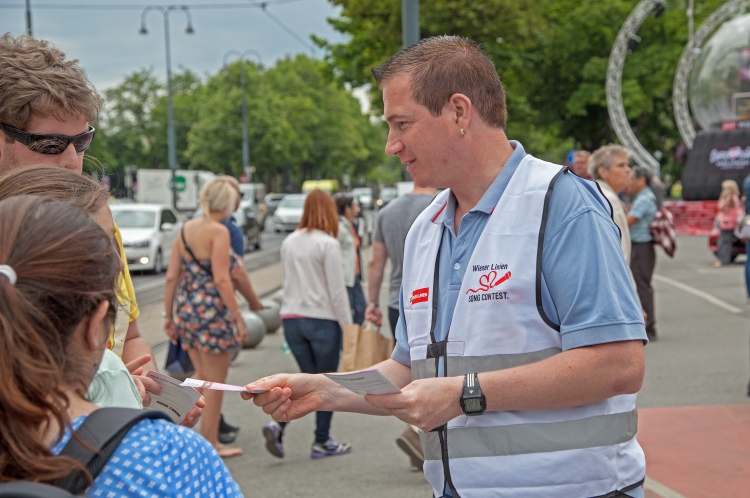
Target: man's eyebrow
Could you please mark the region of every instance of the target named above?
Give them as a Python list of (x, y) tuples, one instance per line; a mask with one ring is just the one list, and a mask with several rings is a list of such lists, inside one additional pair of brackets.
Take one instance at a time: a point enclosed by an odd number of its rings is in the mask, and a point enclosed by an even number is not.
[(397, 119), (409, 119), (409, 116), (396, 114), (394, 115), (388, 116), (386, 119), (387, 122), (390, 122)]

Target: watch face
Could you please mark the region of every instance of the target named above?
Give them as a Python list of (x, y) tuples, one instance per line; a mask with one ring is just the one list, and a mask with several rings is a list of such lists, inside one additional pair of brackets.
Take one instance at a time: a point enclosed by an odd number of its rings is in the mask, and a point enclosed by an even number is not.
[(481, 398), (465, 398), (464, 401), (465, 411), (468, 413), (472, 413), (481, 412), (482, 410)]

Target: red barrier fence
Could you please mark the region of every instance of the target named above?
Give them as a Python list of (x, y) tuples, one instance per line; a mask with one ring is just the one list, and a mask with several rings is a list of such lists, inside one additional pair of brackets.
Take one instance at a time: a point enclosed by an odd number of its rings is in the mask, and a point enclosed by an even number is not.
[(662, 206), (666, 208), (673, 214), (676, 232), (680, 235), (703, 235), (707, 236), (712, 228), (714, 219), (718, 211), (717, 201), (699, 201), (665, 200)]

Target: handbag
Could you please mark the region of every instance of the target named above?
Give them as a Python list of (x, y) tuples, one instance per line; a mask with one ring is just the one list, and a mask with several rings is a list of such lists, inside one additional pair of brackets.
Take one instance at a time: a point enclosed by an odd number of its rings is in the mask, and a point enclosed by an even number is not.
[(746, 215), (740, 216), (737, 221), (737, 226), (735, 227), (734, 234), (738, 239), (742, 240), (746, 240), (750, 239), (750, 215)]
[(189, 377), (194, 374), (195, 370), (193, 365), (186, 350), (181, 347), (181, 343), (179, 338), (176, 339), (176, 344), (169, 342), (169, 348), (165, 364), (165, 371), (171, 376), (175, 378), (182, 379)]
[(380, 334), (379, 329), (367, 320), (361, 326), (354, 324), (345, 325), (343, 329), (343, 352), (339, 371), (345, 372), (366, 369), (389, 358), (395, 345), (395, 341)]

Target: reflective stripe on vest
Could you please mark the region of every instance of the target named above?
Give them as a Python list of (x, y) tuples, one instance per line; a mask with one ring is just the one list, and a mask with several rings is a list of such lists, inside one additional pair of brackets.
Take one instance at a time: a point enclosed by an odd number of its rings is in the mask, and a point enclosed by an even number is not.
[[(594, 416), (582, 419), (548, 423), (522, 424), (503, 426), (453, 428), (448, 430), (450, 459), (514, 455), (580, 449), (620, 444), (632, 440), (637, 430), (637, 410), (628, 412)], [(421, 432), (420, 438), (426, 460), (441, 460), (442, 456), (438, 434), (434, 432)]]

